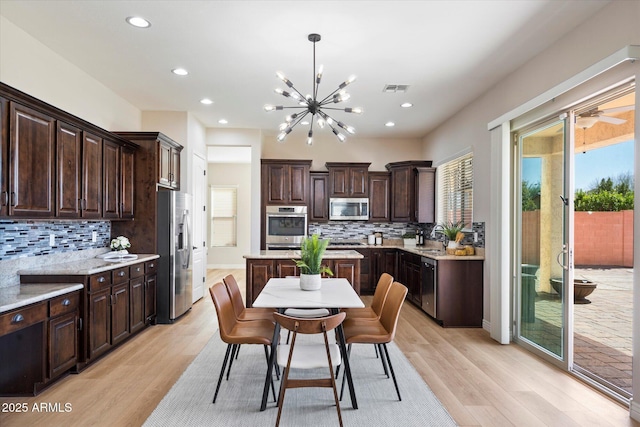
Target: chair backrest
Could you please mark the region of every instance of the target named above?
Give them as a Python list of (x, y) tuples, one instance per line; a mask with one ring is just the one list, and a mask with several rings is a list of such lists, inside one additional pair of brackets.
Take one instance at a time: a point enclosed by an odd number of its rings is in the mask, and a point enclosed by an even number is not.
[(342, 323), (346, 317), (346, 313), (342, 312), (334, 315), (320, 318), (300, 318), (288, 316), (278, 313), (273, 314), (274, 318), (283, 328), (303, 334), (316, 334), (332, 330)]
[(229, 294), (226, 287), (223, 283), (219, 282), (209, 288), (210, 293), (217, 313), (220, 334), (222, 341), (227, 342), (229, 334), (236, 324), (237, 321)]
[(387, 273), (382, 273), (379, 279), (375, 290), (373, 299), (371, 304), (371, 308), (379, 317), (386, 298), (387, 298), (388, 292), (393, 282), (393, 277)]
[(390, 342), (394, 338), (400, 311), (408, 291), (407, 287), (398, 282), (393, 282), (386, 298), (380, 318), (380, 322), (383, 326), (390, 336)]
[(230, 274), (223, 278), (223, 282), (226, 287), (230, 297), (236, 317), (239, 317), (243, 313), (244, 309), (244, 305), (238, 284), (233, 275)]

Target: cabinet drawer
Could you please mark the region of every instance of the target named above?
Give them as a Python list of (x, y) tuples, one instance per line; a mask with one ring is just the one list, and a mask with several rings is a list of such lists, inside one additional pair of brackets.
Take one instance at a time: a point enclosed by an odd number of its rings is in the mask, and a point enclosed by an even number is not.
[(79, 293), (77, 292), (67, 294), (63, 295), (50, 300), (49, 303), (49, 313), (51, 318), (64, 314), (69, 313), (76, 311), (79, 305)]
[(145, 262), (145, 275), (155, 274), (157, 272), (158, 268), (158, 259), (153, 259), (155, 260)]
[(0, 316), (0, 336), (8, 334), (47, 319), (47, 302), (42, 302), (24, 308), (9, 312)]
[(90, 281), (89, 290), (94, 291), (102, 289), (111, 286), (111, 271), (107, 271), (102, 273), (93, 275), (90, 277)]
[(115, 284), (123, 283), (129, 280), (129, 267), (127, 266), (128, 267), (124, 267), (112, 270), (112, 283)]
[(140, 264), (131, 265), (129, 268), (129, 276), (131, 279), (143, 276), (145, 273), (145, 267), (144, 263), (138, 263)]

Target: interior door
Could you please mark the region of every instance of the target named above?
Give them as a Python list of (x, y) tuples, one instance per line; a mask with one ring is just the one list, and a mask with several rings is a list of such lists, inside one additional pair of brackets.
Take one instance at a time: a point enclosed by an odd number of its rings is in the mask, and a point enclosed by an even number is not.
[(517, 229), (516, 253), (514, 259), (514, 274), (516, 285), (514, 312), (516, 319), (515, 337), (517, 341), (563, 368), (568, 369), (572, 359), (572, 331), (573, 287), (566, 284), (572, 283), (573, 207), (573, 115), (566, 114), (525, 130), (517, 134), (516, 145), (518, 172), (515, 190)]
[(192, 291), (193, 303), (203, 297), (206, 277), (206, 225), (206, 198), (207, 182), (206, 171), (207, 163), (205, 159), (197, 155), (193, 155), (193, 207), (192, 224), (193, 232), (192, 237), (193, 247), (193, 270), (192, 278), (193, 282)]

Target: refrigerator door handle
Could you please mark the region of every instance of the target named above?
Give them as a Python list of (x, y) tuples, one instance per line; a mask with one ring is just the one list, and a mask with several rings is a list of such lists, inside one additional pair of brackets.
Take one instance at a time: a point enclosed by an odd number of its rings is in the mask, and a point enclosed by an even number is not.
[(190, 262), (191, 248), (190, 236), (189, 223), (189, 212), (186, 208), (183, 212), (182, 225), (183, 225), (182, 239), (182, 249), (187, 252), (183, 258), (184, 262), (182, 266), (186, 270), (188, 267)]

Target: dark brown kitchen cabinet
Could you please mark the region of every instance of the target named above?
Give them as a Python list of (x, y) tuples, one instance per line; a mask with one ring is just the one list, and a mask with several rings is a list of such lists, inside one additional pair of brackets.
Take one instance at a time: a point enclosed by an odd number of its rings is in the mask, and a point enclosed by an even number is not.
[(372, 249), (362, 249), (358, 248), (357, 251), (363, 255), (360, 264), (360, 291), (361, 295), (369, 295), (373, 294), (371, 287), (371, 283), (373, 274), (372, 269)]
[(328, 204), (328, 179), (329, 175), (328, 172), (310, 172), (310, 198), (309, 221), (318, 222), (327, 222), (329, 219)]
[(120, 154), (119, 145), (113, 142), (105, 140), (103, 143), (103, 203), (103, 218), (108, 218), (115, 219), (120, 217)]
[(130, 306), (129, 295), (129, 281), (112, 287), (112, 306), (111, 304), (112, 316), (111, 323), (112, 339), (111, 344), (116, 345), (130, 335), (129, 313)]
[(176, 189), (180, 189), (180, 153), (183, 148), (163, 138), (158, 141), (158, 184), (169, 188)]
[(111, 290), (109, 286), (105, 288), (88, 293), (88, 318), (87, 322), (88, 336), (88, 352), (87, 356), (89, 360), (98, 356), (111, 348)]
[(77, 291), (72, 293), (66, 294), (49, 300), (48, 345), (48, 378), (52, 379), (59, 376), (75, 366), (78, 360), (78, 326), (80, 293)]
[(9, 196), (8, 183), (8, 165), (9, 113), (9, 101), (1, 96), (0, 99), (0, 217), (8, 215)]
[(16, 217), (51, 217), (55, 216), (54, 197), (54, 180), (55, 136), (56, 132), (55, 119), (50, 116), (14, 102), (10, 102), (9, 175), (9, 215)]
[(270, 278), (275, 277), (275, 260), (271, 259), (252, 259), (246, 261), (246, 306), (250, 307), (255, 299), (262, 290)]
[(81, 216), (88, 219), (101, 218), (102, 216), (102, 150), (103, 143), (102, 138), (84, 131), (82, 143), (82, 167), (81, 192), (82, 196), (81, 205)]
[(287, 276), (292, 276), (296, 277), (300, 275), (300, 271), (296, 264), (293, 260), (279, 260), (281, 259), (275, 261), (276, 274), (275, 277), (282, 278), (289, 277)]
[(421, 167), (431, 167), (432, 161), (406, 161), (386, 164), (386, 168), (391, 172), (391, 222), (414, 222), (417, 218), (416, 184), (417, 178), (416, 168)]
[(483, 260), (437, 260), (437, 278), (435, 286), (435, 319), (444, 327), (482, 327), (483, 307)]
[(391, 176), (389, 172), (369, 172), (369, 202), (370, 222), (389, 222), (390, 220), (391, 197), (390, 186)]
[(261, 173), (263, 205), (307, 205), (309, 194), (309, 171), (312, 160), (281, 160), (261, 159), (262, 169)]
[(361, 294), (366, 295), (373, 295), (377, 286), (378, 280), (383, 273), (389, 273), (395, 280), (400, 281), (396, 274), (396, 266), (397, 250), (394, 248), (370, 248), (356, 250), (365, 257), (361, 260), (361, 270), (360, 278)]
[(353, 163), (327, 162), (325, 165), (329, 172), (329, 197), (334, 197), (338, 198), (343, 197), (365, 198), (369, 196), (368, 179), (368, 169), (371, 163)]
[(156, 312), (156, 301), (157, 279), (158, 264), (157, 260), (154, 260), (145, 262), (145, 305), (144, 303), (145, 324), (155, 324)]
[(130, 298), (130, 312), (129, 317), (130, 321), (129, 328), (132, 334), (145, 327), (145, 281), (144, 277), (139, 277), (131, 280), (129, 292)]
[(171, 147), (171, 170), (170, 177), (171, 175), (170, 186), (172, 188), (178, 190), (180, 189), (181, 161), (181, 151), (182, 147)]
[(421, 270), (421, 257), (418, 255), (402, 251), (399, 252), (398, 259), (398, 277), (396, 280), (403, 284), (408, 288), (407, 299), (420, 307), (422, 299), (421, 290), (422, 277)]
[(57, 171), (56, 176), (57, 203), (56, 204), (56, 216), (68, 218), (77, 218), (80, 216), (81, 190), (81, 183), (80, 179), (81, 163), (82, 132), (79, 128), (72, 126), (58, 120), (56, 128), (56, 166)]
[(120, 147), (120, 155), (121, 175), (120, 173), (121, 183), (120, 198), (121, 202), (120, 207), (120, 218), (126, 219), (130, 219), (134, 218), (135, 190), (135, 151), (128, 147)]

